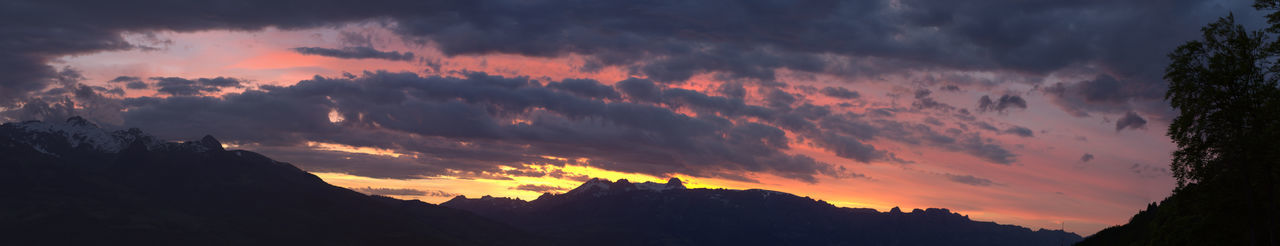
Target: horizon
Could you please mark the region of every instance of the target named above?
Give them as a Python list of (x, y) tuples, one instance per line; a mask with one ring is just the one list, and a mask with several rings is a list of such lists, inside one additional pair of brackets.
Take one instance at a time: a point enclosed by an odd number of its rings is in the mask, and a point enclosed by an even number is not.
[(530, 1), (466, 3), (378, 0), (363, 4), (289, 2), (255, 5), (180, 3), (14, 3), (0, 30), (0, 82), (0, 122), (59, 121), (78, 115), (110, 129), (138, 128), (165, 140), (197, 140), (211, 134), (227, 148), (253, 151), (295, 165), (333, 185), (365, 193), (438, 204), (457, 196), (490, 196), (532, 200), (545, 193), (562, 194), (591, 178), (663, 183), (677, 177), (689, 188), (765, 189), (814, 198), (836, 206), (878, 210), (944, 208), (980, 221), (1070, 232), (1085, 236), (1128, 221), (1134, 213), (1171, 195), (1177, 184), (1168, 166), (1176, 144), (1165, 134), (1176, 113), (1165, 99), (1167, 54), (1179, 44), (1199, 37), (1200, 27), (1230, 13), (1250, 28), (1266, 23), (1251, 1), (1033, 3), (898, 1), (824, 1), (805, 3), (576, 3)]

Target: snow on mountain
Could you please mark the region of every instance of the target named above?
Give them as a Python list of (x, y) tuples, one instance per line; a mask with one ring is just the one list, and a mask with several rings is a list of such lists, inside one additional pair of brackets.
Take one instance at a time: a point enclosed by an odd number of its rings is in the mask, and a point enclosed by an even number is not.
[(686, 189), (681, 180), (674, 178), (669, 179), (667, 183), (646, 182), (640, 183), (631, 183), (625, 179), (620, 179), (614, 182), (598, 178), (593, 178), (574, 189), (565, 193), (568, 194), (591, 194), (595, 196), (599, 196), (609, 192), (640, 190), (659, 192), (676, 189)]
[(17, 127), (31, 133), (22, 138), (13, 139), (21, 142), (30, 144), (37, 149), (47, 153), (39, 138), (46, 135), (61, 136), (73, 148), (79, 148), (83, 146), (97, 151), (113, 153), (122, 150), (135, 136), (128, 134), (120, 134), (106, 130), (80, 117), (73, 117), (62, 123), (52, 122), (30, 121), (13, 124)]
[(132, 128), (125, 130), (114, 130), (101, 127), (79, 116), (68, 118), (65, 122), (53, 122), (31, 121), (16, 123), (6, 123), (0, 126), (0, 137), (7, 137), (17, 143), (25, 144), (38, 151), (53, 156), (61, 156), (61, 152), (73, 151), (112, 154), (120, 152), (136, 141), (140, 141), (150, 150), (185, 150), (197, 152), (205, 152), (211, 150), (222, 150), (221, 143), (211, 136), (205, 136), (202, 140), (178, 143), (161, 141), (137, 128)]

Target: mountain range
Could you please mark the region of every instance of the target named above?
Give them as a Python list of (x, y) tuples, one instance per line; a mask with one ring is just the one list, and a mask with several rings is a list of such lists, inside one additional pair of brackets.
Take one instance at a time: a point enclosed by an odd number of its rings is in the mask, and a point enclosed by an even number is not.
[(136, 129), (109, 131), (76, 116), (61, 124), (33, 121), (0, 125), (0, 203), (0, 245), (411, 245), (540, 245), (547, 241), (516, 228), (463, 211), (420, 202), (367, 195), (327, 184), (320, 179), (287, 163), (279, 162), (249, 151), (225, 150), (215, 138), (208, 136), (196, 141), (180, 142), (161, 141)]
[(907, 213), (895, 208), (887, 212), (879, 212), (873, 209), (838, 207), (822, 201), (781, 192), (757, 189), (743, 190), (721, 189), (687, 189), (679, 179), (673, 178), (664, 184), (648, 182), (632, 183), (624, 179), (613, 182), (595, 178), (563, 194), (545, 194), (532, 201), (487, 196), (473, 199), (459, 196), (440, 205), (471, 211), (484, 216), (511, 224), (536, 234), (550, 237), (561, 244), (656, 245), (1064, 245), (1082, 240), (1079, 235), (1056, 230), (1032, 230), (1017, 226), (974, 221), (965, 216), (941, 208), (917, 209)]
[(0, 195), (0, 245), (534, 245), (1046, 245), (1067, 245), (1081, 240), (1080, 235), (1056, 230), (1032, 230), (1017, 226), (975, 221), (946, 209), (933, 208), (908, 212), (838, 207), (819, 200), (769, 190), (688, 189), (675, 177), (666, 183), (591, 180), (564, 194), (545, 194), (532, 201), (487, 196), (473, 199), (460, 196), (439, 205), (368, 195), (327, 184), (319, 178), (293, 166), (250, 151), (225, 149), (212, 135), (194, 141), (176, 142), (162, 141), (137, 129), (109, 130), (76, 116), (64, 122), (34, 121), (0, 124)]

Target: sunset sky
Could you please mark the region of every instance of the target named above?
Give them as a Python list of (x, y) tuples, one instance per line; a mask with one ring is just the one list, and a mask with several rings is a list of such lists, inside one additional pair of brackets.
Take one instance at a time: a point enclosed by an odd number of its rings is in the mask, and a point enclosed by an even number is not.
[(1173, 112), (1164, 99), (1166, 54), (1180, 43), (1198, 38), (1200, 26), (1233, 12), (1243, 23), (1262, 23), (1250, 1), (944, 1), (922, 0), (860, 1), (500, 1), (287, 1), (271, 4), (235, 0), (201, 4), (160, 1), (104, 1), (92, 4), (18, 0), (0, 2), (0, 120), (62, 120), (76, 114), (114, 128), (136, 127), (164, 139), (189, 140), (212, 134), (230, 148), (251, 150), (300, 167), (333, 184), (363, 192), (438, 203), (457, 195), (535, 198), (545, 192), (563, 192), (592, 177), (660, 182), (679, 176), (689, 187), (778, 190), (843, 206), (878, 210), (944, 207), (979, 220), (1088, 234), (1126, 221), (1138, 210), (1169, 195), (1174, 183), (1167, 168), (1174, 145), (1164, 134)]

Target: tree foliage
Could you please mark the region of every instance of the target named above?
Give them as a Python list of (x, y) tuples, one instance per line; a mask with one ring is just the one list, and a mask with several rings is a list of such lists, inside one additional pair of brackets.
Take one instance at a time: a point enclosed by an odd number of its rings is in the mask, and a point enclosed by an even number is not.
[(1202, 182), (1226, 175), (1235, 175), (1271, 167), (1275, 164), (1265, 162), (1266, 152), (1273, 152), (1277, 146), (1262, 146), (1277, 141), (1271, 131), (1276, 123), (1274, 115), (1277, 92), (1273, 61), (1275, 53), (1268, 50), (1270, 36), (1260, 31), (1247, 31), (1242, 25), (1236, 24), (1233, 16), (1227, 16), (1204, 28), (1203, 40), (1187, 42), (1169, 55), (1172, 61), (1165, 74), (1170, 86), (1166, 98), (1179, 113), (1169, 127), (1168, 134), (1178, 146), (1171, 168), (1181, 187), (1190, 182)]

